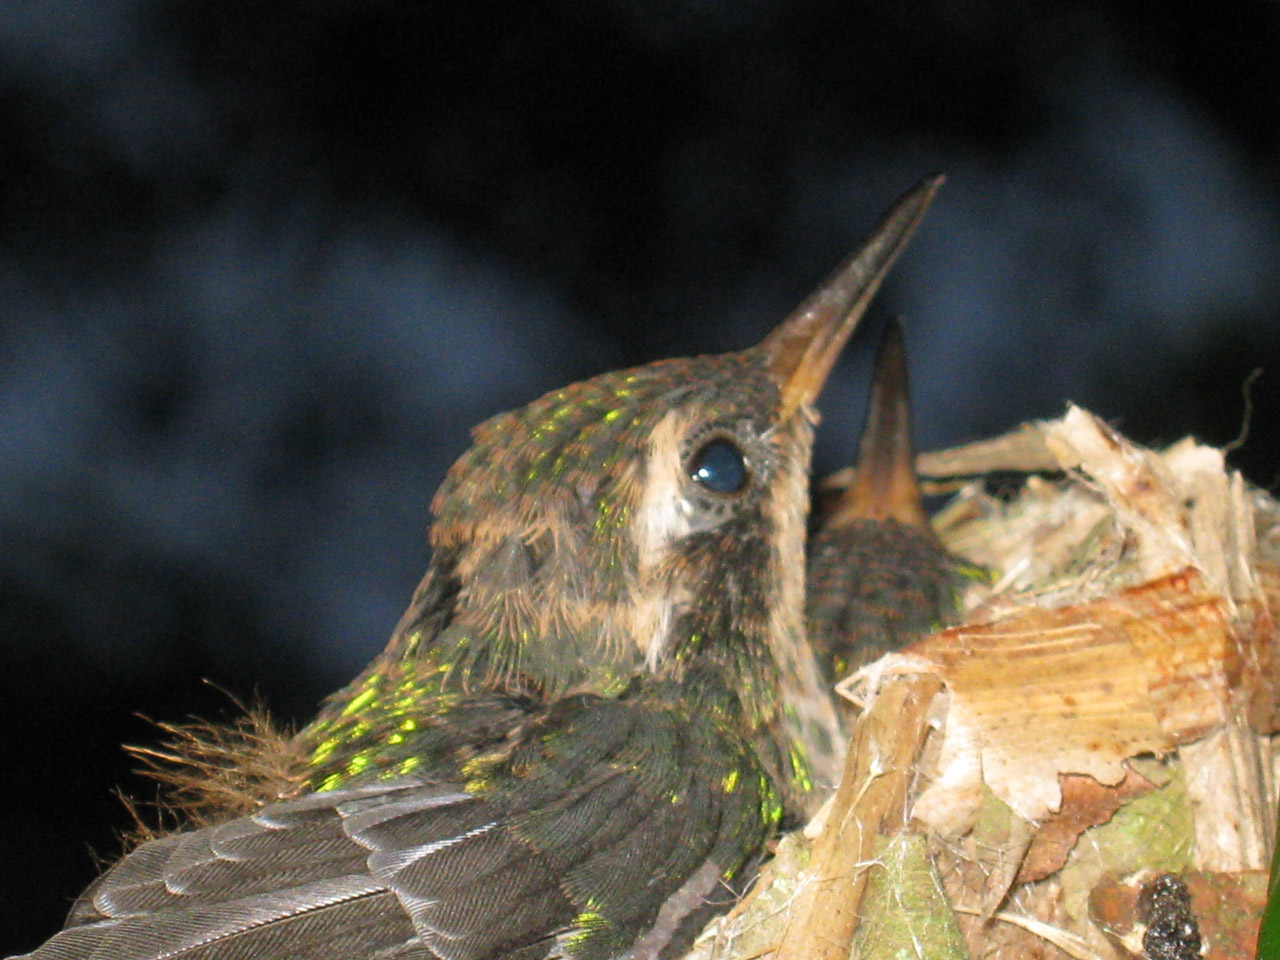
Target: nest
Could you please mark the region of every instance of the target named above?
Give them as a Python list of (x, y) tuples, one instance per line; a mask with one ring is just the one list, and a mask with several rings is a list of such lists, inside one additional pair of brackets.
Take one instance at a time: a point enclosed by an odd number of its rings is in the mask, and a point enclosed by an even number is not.
[(805, 831), (785, 837), (750, 897), (704, 932), (691, 955), (699, 960), (768, 957), (790, 960), (1013, 958), (1250, 957), (1265, 899), (1276, 806), (1276, 733), (1280, 728), (1275, 622), (1280, 605), (1280, 505), (1227, 468), (1221, 451), (1186, 440), (1158, 453), (1134, 445), (1090, 413), (1073, 407), (1060, 420), (1031, 424), (995, 441), (919, 458), (923, 477), (1016, 472), (1029, 474), (1013, 498), (991, 496), (980, 481), (967, 483), (934, 522), (949, 549), (993, 571), (993, 582), (972, 591), (965, 624), (941, 631), (863, 668), (839, 687), (850, 701), (851, 741), (839, 790)]

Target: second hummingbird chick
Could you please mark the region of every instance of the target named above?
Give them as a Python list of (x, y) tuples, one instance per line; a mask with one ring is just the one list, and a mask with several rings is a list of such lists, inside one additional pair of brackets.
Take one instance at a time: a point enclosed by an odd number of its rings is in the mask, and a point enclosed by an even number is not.
[(855, 479), (827, 513), (809, 544), (807, 575), (807, 624), (810, 641), (829, 681), (838, 681), (859, 667), (955, 621), (961, 613), (961, 595), (966, 582), (982, 574), (979, 568), (945, 550), (926, 516), (914, 464), (905, 351), (900, 323), (895, 320), (886, 325), (876, 358), (869, 408), (860, 444)]

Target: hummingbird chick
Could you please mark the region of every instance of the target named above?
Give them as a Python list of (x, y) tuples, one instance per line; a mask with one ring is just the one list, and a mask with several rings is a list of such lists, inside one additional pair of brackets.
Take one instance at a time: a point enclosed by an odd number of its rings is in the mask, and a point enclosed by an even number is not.
[(924, 510), (920, 486), (915, 471), (905, 347), (899, 321), (887, 322), (876, 356), (871, 393), (854, 479), (820, 520), (819, 529), (809, 542), (807, 574), (807, 626), (811, 645), (828, 682), (836, 682), (863, 665), (959, 619), (965, 584), (985, 574), (979, 567), (947, 551), (937, 537)]
[(814, 401), (837, 355), (942, 181), (934, 177), (905, 194), (859, 251), (757, 347), (726, 355), (668, 360), (575, 383), (482, 424), (433, 499), (430, 566), (384, 651), (290, 743), (291, 773), (249, 813), (231, 811), (207, 825), (144, 842), (101, 876), (75, 903), (64, 930), (26, 957), (36, 960), (533, 960), (556, 958), (648, 960), (678, 954), (710, 914), (733, 903), (783, 817), (799, 813), (812, 786), (804, 738), (835, 735), (834, 712), (804, 636), (804, 556)]

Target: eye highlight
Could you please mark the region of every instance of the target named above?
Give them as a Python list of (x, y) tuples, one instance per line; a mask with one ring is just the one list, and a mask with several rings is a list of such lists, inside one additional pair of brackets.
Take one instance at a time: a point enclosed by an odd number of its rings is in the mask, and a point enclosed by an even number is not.
[(725, 438), (715, 438), (703, 445), (689, 460), (688, 472), (691, 479), (708, 490), (720, 494), (738, 494), (745, 488), (750, 478), (744, 455), (737, 445)]

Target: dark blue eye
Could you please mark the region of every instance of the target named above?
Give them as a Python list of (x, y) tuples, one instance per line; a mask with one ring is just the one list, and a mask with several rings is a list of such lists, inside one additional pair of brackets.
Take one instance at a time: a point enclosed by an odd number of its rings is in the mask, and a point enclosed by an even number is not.
[(728, 440), (717, 438), (708, 442), (696, 452), (689, 462), (689, 474), (694, 481), (714, 492), (724, 494), (734, 494), (742, 491), (748, 482), (749, 476), (744, 456), (738, 447)]

